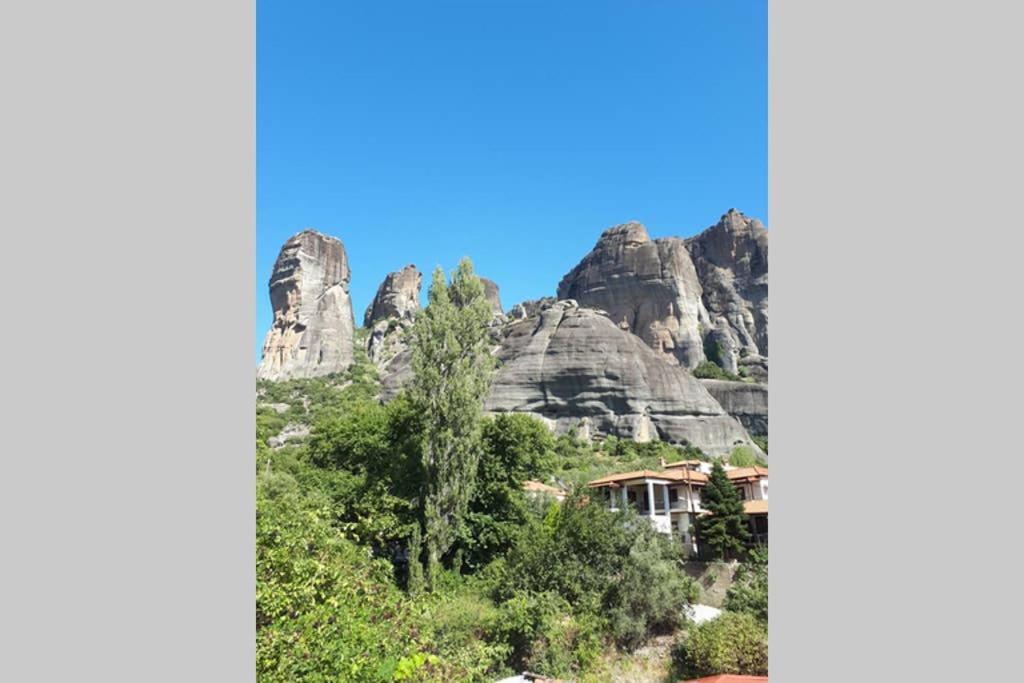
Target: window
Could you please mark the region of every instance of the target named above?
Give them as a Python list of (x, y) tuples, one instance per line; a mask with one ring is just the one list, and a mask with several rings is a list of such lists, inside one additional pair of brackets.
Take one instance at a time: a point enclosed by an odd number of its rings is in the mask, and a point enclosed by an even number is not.
[(740, 497), (741, 500), (746, 500), (747, 496), (746, 495), (746, 487), (742, 485), (741, 485), (737, 487)]
[(669, 491), (669, 499), (670, 503), (674, 503), (678, 502), (679, 498), (679, 494), (678, 489), (672, 487)]

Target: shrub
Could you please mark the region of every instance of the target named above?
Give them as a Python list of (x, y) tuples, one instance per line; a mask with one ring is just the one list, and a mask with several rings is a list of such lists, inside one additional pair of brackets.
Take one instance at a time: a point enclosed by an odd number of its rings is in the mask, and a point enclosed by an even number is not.
[(727, 592), (723, 606), (728, 611), (749, 613), (766, 624), (768, 619), (768, 561), (767, 550), (762, 548), (756, 548), (751, 551), (747, 561), (741, 564), (736, 571), (733, 584)]
[(603, 624), (603, 629), (624, 649), (640, 646), (652, 633), (670, 631), (682, 623), (685, 606), (697, 596), (693, 581), (683, 573), (680, 562), (682, 550), (678, 540), (658, 533), (647, 521), (629, 512), (613, 513), (577, 492), (560, 506), (553, 505), (543, 522), (536, 522), (524, 532), (501, 571), (501, 580), (494, 581), (496, 598), (503, 601), (520, 594), (553, 594), (571, 606), (577, 618), (593, 617)]
[(720, 674), (760, 675), (765, 677), (768, 672), (768, 655), (767, 626), (749, 614), (725, 611), (718, 617), (690, 629), (686, 637), (678, 644), (674, 654), (676, 667), (683, 678), (696, 678)]
[(709, 360), (704, 360), (691, 372), (695, 377), (705, 379), (715, 379), (737, 381), (742, 381), (743, 378), (727, 371), (714, 362)]
[(390, 681), (400, 661), (421, 651), (427, 644), (415, 638), (410, 613), (401, 593), (389, 581), (390, 566), (370, 559), (367, 552), (341, 537), (329, 524), (326, 513), (315, 501), (302, 496), (297, 482), (288, 474), (276, 473), (260, 476), (257, 491), (257, 670), (260, 681), (331, 680)]
[(750, 467), (758, 464), (758, 460), (753, 449), (747, 446), (736, 446), (728, 456), (728, 464), (737, 467)]

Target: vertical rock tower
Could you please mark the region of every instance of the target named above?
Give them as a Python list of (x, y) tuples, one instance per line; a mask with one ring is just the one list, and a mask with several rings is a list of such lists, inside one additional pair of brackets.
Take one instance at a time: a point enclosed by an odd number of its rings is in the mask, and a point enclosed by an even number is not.
[(603, 233), (594, 248), (558, 285), (558, 299), (577, 300), (581, 305), (603, 310), (623, 329), (637, 335), (665, 359), (688, 368), (696, 367), (704, 358), (702, 331), (711, 322), (702, 300), (702, 290), (698, 275), (683, 240), (676, 238), (651, 240), (645, 227), (636, 221), (610, 228)]
[(265, 338), (262, 360), (257, 372), (258, 378), (275, 381), (320, 376), (342, 371), (349, 367), (353, 358), (354, 317), (348, 288), (351, 275), (346, 251), (341, 241), (313, 230), (304, 230), (286, 241), (277, 257), (269, 285), (274, 321)]
[(397, 271), (388, 274), (379, 287), (374, 299), (364, 313), (364, 327), (371, 328), (378, 322), (390, 318), (407, 320), (412, 319), (420, 307), (419, 298), (422, 282), (422, 275), (415, 265), (410, 264)]
[(731, 208), (717, 223), (696, 236), (685, 241), (703, 288), (703, 300), (711, 321), (706, 347), (715, 356), (713, 360), (727, 370), (736, 374), (739, 367), (747, 366), (755, 375), (767, 374), (768, 340), (768, 232), (760, 221)]

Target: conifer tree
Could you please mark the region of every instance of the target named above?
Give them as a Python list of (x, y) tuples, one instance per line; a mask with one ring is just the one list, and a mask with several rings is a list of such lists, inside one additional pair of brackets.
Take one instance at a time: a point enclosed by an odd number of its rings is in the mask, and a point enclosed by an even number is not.
[(701, 492), (701, 505), (712, 514), (699, 518), (698, 529), (699, 539), (709, 547), (716, 558), (724, 560), (730, 552), (739, 553), (743, 551), (749, 538), (748, 521), (739, 492), (728, 478), (723, 467), (719, 462), (714, 462), (708, 483)]
[(434, 587), (442, 558), (451, 548), (466, 512), (480, 455), (479, 437), (484, 399), (489, 388), (493, 359), (489, 353), (487, 327), (492, 318), (482, 282), (473, 272), (472, 262), (466, 257), (460, 263), (448, 284), (440, 267), (434, 271), (426, 308), (417, 317), (412, 336), (412, 367), (414, 375), (409, 392), (410, 400), (426, 421), (423, 436), (423, 511), (427, 567), (426, 578), (427, 588)]

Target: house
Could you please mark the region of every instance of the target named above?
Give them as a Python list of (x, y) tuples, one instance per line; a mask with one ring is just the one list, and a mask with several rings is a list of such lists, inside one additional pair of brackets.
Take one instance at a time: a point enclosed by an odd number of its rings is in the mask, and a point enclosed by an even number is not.
[[(694, 460), (664, 464), (661, 470), (642, 470), (609, 475), (589, 482), (587, 486), (596, 490), (598, 499), (605, 501), (612, 511), (630, 507), (641, 515), (648, 517), (656, 529), (663, 533), (678, 535), (686, 548), (696, 553), (696, 541), (693, 535), (692, 528), (698, 516), (708, 512), (701, 506), (700, 493), (709, 480), (710, 463)], [(726, 474), (739, 491), (744, 501), (744, 509), (750, 518), (753, 542), (767, 544), (767, 504), (768, 468), (759, 466), (738, 468), (726, 466)]]
[(551, 496), (560, 503), (566, 498), (566, 492), (561, 489), (536, 481), (529, 480), (523, 483), (523, 489), (528, 495), (535, 496)]

